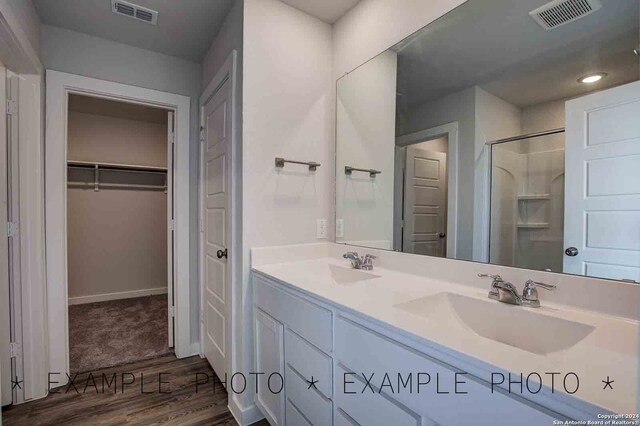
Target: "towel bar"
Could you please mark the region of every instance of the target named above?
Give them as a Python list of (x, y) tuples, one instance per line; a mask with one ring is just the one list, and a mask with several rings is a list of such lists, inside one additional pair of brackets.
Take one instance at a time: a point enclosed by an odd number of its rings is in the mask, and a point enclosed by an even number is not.
[(349, 166), (345, 166), (345, 174), (347, 175), (351, 175), (353, 171), (357, 171), (369, 173), (370, 177), (374, 179), (377, 174), (381, 174), (383, 172), (373, 169), (366, 169), (356, 168)]
[(275, 157), (275, 167), (280, 168), (284, 167), (285, 163), (290, 163), (306, 165), (308, 166), (310, 171), (314, 171), (322, 164), (311, 161), (313, 162), (307, 162), (291, 160), (287, 160), (283, 158), (279, 157)]

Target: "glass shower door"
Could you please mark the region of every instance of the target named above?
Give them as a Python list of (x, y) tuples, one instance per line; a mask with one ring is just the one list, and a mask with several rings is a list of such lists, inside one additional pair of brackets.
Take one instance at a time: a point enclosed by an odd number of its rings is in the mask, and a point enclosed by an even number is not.
[(562, 272), (563, 258), (564, 184), (564, 132), (549, 135), (519, 139), (491, 145), (491, 202), (490, 225), (490, 263), (524, 268)]

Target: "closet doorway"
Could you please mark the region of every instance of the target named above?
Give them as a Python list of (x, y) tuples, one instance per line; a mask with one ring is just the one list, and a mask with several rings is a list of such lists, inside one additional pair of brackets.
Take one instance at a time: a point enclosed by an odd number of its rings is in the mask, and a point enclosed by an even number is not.
[(67, 129), (67, 221), (69, 336), (69, 365), (71, 373), (84, 372), (168, 354), (173, 346), (173, 317), (168, 314), (173, 305), (172, 242), (173, 198), (172, 183), (173, 163), (171, 145), (174, 118), (172, 110), (78, 94), (70, 94), (68, 98)]
[(50, 371), (58, 373), (59, 384), (63, 385), (67, 374), (131, 362), (164, 354), (173, 351), (179, 359), (199, 352), (191, 342), (189, 270), (189, 97), (47, 70), (46, 182), (46, 240), (49, 353)]

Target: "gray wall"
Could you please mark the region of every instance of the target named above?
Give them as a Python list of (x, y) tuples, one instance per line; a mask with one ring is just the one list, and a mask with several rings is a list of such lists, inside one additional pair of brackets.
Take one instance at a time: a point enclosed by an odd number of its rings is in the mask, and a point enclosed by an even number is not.
[(470, 88), (428, 103), (424, 104), (409, 111), (399, 118), (398, 129), (398, 136), (415, 132), (453, 122), (458, 122), (458, 217), (456, 258), (461, 259), (471, 260), (473, 256), (474, 191), (474, 177), (475, 161), (474, 154), (476, 121), (475, 106), (475, 88)]
[[(85, 297), (117, 293), (148, 291), (153, 289), (156, 294), (167, 290), (167, 195), (164, 191), (120, 189), (103, 189), (97, 192), (90, 187), (73, 186), (67, 189), (68, 290), (70, 302), (80, 303), (94, 301)], [(68, 156), (71, 160), (167, 167), (167, 123), (141, 121), (70, 111), (68, 122)], [(100, 176), (112, 183), (114, 178), (124, 183), (148, 183), (161, 186), (165, 180), (162, 176), (105, 172)], [(89, 171), (77, 176), (83, 182), (91, 181), (93, 172)]]
[(10, 43), (0, 43), (0, 55), (4, 66), (17, 73), (41, 74), (42, 70), (42, 65), (39, 58), (40, 44), (40, 22), (39, 17), (35, 8), (30, 0), (0, 0), (0, 13), (1, 17), (12, 33), (16, 43), (20, 45), (22, 52), (11, 51), (16, 48)]
[(240, 71), (238, 80), (239, 88), (239, 99), (242, 100), (242, 80), (241, 75), (243, 57), (242, 53), (243, 31), (243, 18), (244, 0), (236, 0), (232, 8), (229, 12), (223, 24), (211, 45), (203, 60), (203, 78), (202, 85), (203, 90), (224, 63), (231, 52), (234, 48), (237, 52), (237, 66)]
[(20, 25), (13, 30), (20, 31), (26, 40), (37, 53), (40, 48), (40, 21), (36, 9), (30, 0), (23, 0), (19, 1), (13, 0), (0, 0), (0, 11), (4, 14), (10, 15), (10, 19), (15, 19), (15, 23)]
[(191, 342), (199, 341), (199, 324), (198, 315), (199, 299), (197, 254), (198, 250), (198, 138), (198, 100), (202, 85), (202, 69), (200, 64), (84, 34), (55, 27), (43, 25), (41, 29), (41, 59), (45, 68), (70, 73), (168, 92), (191, 97), (190, 156), (190, 206), (191, 210), (190, 227), (190, 262), (191, 330)]

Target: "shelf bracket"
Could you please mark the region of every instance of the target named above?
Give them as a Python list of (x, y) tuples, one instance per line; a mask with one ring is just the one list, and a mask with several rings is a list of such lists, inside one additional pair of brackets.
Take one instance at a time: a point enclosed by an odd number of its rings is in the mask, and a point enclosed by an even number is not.
[(99, 191), (99, 168), (98, 164), (95, 164), (94, 167), (94, 191), (97, 192)]

